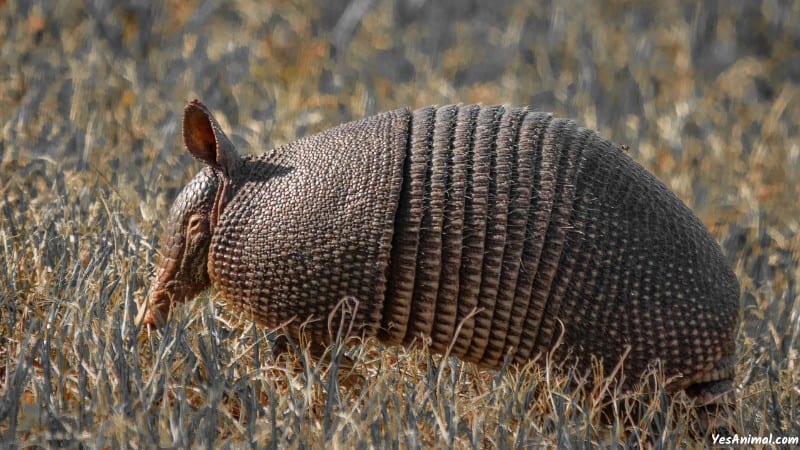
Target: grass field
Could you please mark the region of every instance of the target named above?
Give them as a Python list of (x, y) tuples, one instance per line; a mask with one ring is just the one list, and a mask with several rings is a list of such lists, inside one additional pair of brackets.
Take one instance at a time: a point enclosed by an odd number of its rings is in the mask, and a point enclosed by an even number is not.
[[(252, 154), (351, 119), (397, 107), (468, 102), (530, 106), (573, 118), (630, 149), (631, 156), (653, 172), (693, 208), (722, 246), (742, 285), (736, 420), (743, 435), (800, 436), (800, 77), (800, 4), (791, 1), (669, 2), (490, 2), (367, 1), (291, 2), (168, 0), (161, 2), (95, 0), (83, 2), (0, 0), (0, 431), (0, 446), (69, 448), (238, 447), (362, 448), (657, 447), (674, 448), (703, 446), (689, 438), (692, 412), (659, 390), (612, 396), (615, 420), (602, 421), (602, 392), (578, 394), (568, 375), (556, 376), (544, 366), (491, 372), (415, 349), (385, 348), (375, 342), (334, 347), (321, 362), (308, 359), (300, 346), (293, 356), (273, 357), (274, 335), (231, 313), (213, 289), (179, 310), (165, 329), (139, 343), (132, 320), (152, 277), (159, 237), (171, 200), (200, 167), (181, 146), (180, 119), (185, 102), (197, 97), (212, 108), (241, 152)], [(340, 364), (343, 351), (353, 362), (352, 373)]]

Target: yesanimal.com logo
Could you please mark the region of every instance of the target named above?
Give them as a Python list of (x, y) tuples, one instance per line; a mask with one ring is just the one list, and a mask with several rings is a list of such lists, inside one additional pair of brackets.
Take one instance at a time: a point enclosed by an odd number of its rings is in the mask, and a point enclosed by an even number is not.
[(730, 436), (723, 436), (716, 434), (712, 435), (713, 445), (790, 445), (796, 445), (800, 444), (800, 436), (795, 436), (791, 437), (785, 436), (774, 436), (771, 434), (764, 436), (754, 436), (750, 435), (746, 436), (740, 436), (737, 434)]

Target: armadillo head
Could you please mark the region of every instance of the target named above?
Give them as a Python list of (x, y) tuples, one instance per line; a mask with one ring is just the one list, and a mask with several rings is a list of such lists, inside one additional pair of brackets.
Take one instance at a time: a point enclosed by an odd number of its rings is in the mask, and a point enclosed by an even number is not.
[(208, 255), (215, 225), (224, 208), (230, 192), (231, 180), (230, 175), (235, 173), (241, 159), (207, 108), (195, 99), (184, 110), (184, 141), (188, 152), (208, 165), (180, 192), (171, 209), (161, 244), (160, 261), (148, 301), (140, 311), (137, 322), (145, 326), (156, 327), (162, 324), (174, 302), (184, 302), (192, 299), (209, 286)]
[(160, 325), (166, 317), (173, 302), (184, 302), (191, 299), (208, 287), (210, 283), (207, 267), (208, 253), (211, 237), (210, 217), (219, 184), (218, 177), (207, 169), (200, 172), (180, 193), (173, 204), (161, 243), (160, 260), (144, 316), (144, 324), (150, 326)]

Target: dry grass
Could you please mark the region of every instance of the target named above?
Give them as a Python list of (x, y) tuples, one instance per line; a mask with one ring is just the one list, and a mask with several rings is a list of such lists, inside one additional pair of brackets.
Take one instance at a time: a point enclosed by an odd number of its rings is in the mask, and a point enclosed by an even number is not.
[(357, 374), (347, 376), (335, 348), (328, 364), (313, 363), (298, 349), (288, 361), (270, 354), (275, 336), (228, 315), (212, 293), (181, 309), (162, 334), (138, 344), (131, 322), (135, 303), (146, 295), (162, 219), (178, 190), (199, 167), (180, 147), (179, 118), (185, 101), (197, 96), (214, 109), (242, 151), (252, 153), (347, 120), (395, 107), (458, 102), (525, 104), (572, 117), (631, 149), (631, 153), (691, 205), (721, 243), (742, 284), (742, 325), (739, 335), (737, 419), (745, 435), (800, 436), (800, 264), (800, 31), (800, 6), (790, 1), (660, 2), (658, 7), (625, 1), (595, 3), (568, 1), (548, 6), (494, 0), (491, 8), (408, 1), (277, 2), (123, 1), (64, 2), (0, 0), (0, 437), (0, 446), (107, 447), (489, 447), (699, 446), (688, 438), (691, 410), (671, 404), (659, 389), (614, 398), (615, 420), (602, 421), (599, 394), (581, 395), (573, 377), (535, 368), (486, 373), (459, 362), (370, 342), (345, 348)]

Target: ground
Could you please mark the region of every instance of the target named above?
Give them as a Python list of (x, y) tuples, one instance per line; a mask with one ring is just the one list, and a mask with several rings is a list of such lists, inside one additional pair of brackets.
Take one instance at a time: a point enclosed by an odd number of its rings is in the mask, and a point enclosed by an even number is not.
[(116, 447), (279, 446), (465, 447), (642, 445), (700, 445), (689, 440), (690, 411), (671, 407), (658, 392), (633, 396), (646, 414), (603, 423), (593, 396), (582, 397), (540, 368), (486, 372), (467, 364), (370, 342), (347, 350), (357, 375), (345, 378), (338, 362), (319, 366), (300, 355), (292, 361), (274, 360), (269, 349), (275, 336), (229, 314), (213, 290), (179, 311), (164, 332), (140, 343), (131, 324), (135, 306), (147, 293), (165, 215), (177, 192), (200, 167), (181, 146), (180, 119), (183, 106), (195, 97), (211, 107), (240, 151), (251, 155), (333, 125), (387, 109), (454, 103), (525, 105), (570, 117), (619, 144), (677, 193), (698, 215), (719, 242), (742, 284), (742, 325), (738, 333), (737, 420), (744, 435), (800, 436), (800, 296), (797, 283), (800, 276), (800, 3), (789, 1), (636, 2), (632, 1), (490, 2), (372, 1), (290, 2), (170, 0), (155, 2), (97, 0), (84, 2), (0, 0), (0, 405), (0, 444)]

